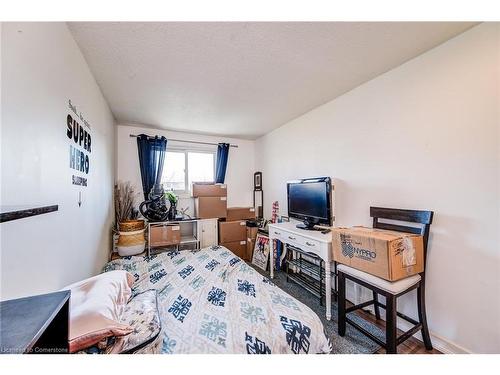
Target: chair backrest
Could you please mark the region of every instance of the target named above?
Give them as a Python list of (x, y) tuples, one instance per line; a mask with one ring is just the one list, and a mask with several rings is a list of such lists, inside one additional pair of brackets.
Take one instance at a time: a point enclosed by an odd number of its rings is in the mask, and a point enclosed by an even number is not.
[[(373, 219), (373, 228), (383, 229), (411, 233), (418, 234), (423, 236), (424, 264), (425, 264), (427, 257), (427, 248), (430, 228), (433, 218), (433, 211), (412, 210), (376, 207), (370, 207), (370, 215)], [(384, 219), (402, 222), (421, 224), (421, 227), (412, 226), (408, 226), (397, 224), (382, 222), (378, 219)]]

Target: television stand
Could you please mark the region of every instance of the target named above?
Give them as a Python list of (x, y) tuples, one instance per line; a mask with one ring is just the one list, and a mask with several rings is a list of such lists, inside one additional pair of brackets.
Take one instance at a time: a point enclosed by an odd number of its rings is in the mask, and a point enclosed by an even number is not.
[(300, 223), (296, 225), (296, 228), (306, 230), (317, 230), (313, 227), (316, 226), (313, 224), (312, 226), (305, 223)]
[(307, 230), (315, 230), (315, 225), (319, 224), (319, 220), (315, 219), (317, 220), (311, 219), (313, 220), (308, 219), (304, 219), (303, 222), (296, 225), (296, 228)]
[[(316, 256), (324, 262), (324, 275), (331, 275), (332, 266), (335, 274), (336, 272), (336, 264), (332, 258), (332, 235), (323, 233), (316, 231), (305, 231), (298, 229), (294, 223), (288, 222), (269, 224), (270, 254), (270, 278), (274, 278), (274, 239), (302, 250), (306, 254)], [(327, 320), (331, 320), (332, 315), (331, 310), (332, 277), (324, 277), (326, 306), (326, 316)], [(284, 246), (284, 251), (280, 259), (276, 260), (281, 263), (281, 261), (286, 258), (287, 246)], [(334, 286), (333, 291), (336, 291), (336, 278), (333, 276)]]

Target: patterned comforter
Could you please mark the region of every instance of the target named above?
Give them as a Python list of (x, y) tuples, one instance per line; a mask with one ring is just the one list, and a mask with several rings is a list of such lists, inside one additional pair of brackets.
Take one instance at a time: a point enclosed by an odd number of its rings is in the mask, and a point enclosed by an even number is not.
[(213, 246), (202, 250), (188, 251), (171, 251), (149, 257), (127, 257), (108, 262), (103, 271), (123, 269), (133, 274), (136, 280), (133, 286), (133, 295), (149, 289), (157, 289), (163, 338), (162, 353), (247, 353), (251, 354), (290, 353), (330, 353), (330, 345), (325, 335), (321, 321), (311, 309), (286, 293), (260, 274), (225, 247)]

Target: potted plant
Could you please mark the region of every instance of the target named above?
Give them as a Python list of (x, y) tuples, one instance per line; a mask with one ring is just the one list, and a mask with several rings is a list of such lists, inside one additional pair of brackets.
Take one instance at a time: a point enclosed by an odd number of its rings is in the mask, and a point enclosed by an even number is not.
[(171, 220), (175, 220), (175, 218), (177, 214), (176, 205), (177, 207), (178, 198), (173, 191), (167, 191), (165, 194), (165, 199), (169, 201), (170, 205), (170, 208), (168, 214), (168, 219)]
[(115, 215), (115, 232), (119, 233), (116, 245), (118, 253), (122, 256), (136, 255), (144, 251), (145, 245), (145, 240), (144, 236), (145, 226), (144, 220), (137, 220), (138, 215), (138, 211), (134, 206), (136, 193), (130, 182), (119, 182), (115, 184), (114, 191)]
[(120, 230), (120, 223), (121, 223), (137, 219), (139, 212), (134, 206), (136, 193), (130, 182), (117, 182), (114, 187), (115, 219), (115, 230), (118, 231)]

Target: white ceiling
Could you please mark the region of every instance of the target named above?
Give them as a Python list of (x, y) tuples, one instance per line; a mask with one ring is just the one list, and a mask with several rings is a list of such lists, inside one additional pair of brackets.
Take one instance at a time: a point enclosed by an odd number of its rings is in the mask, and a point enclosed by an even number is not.
[(82, 51), (118, 122), (124, 124), (143, 124), (158, 128), (254, 139), (330, 100), (426, 51), (473, 26), (473, 23), (352, 23), (334, 22), (238, 23), (234, 22), (208, 23), (199, 22), (125, 23), (69, 22), (70, 29)]

